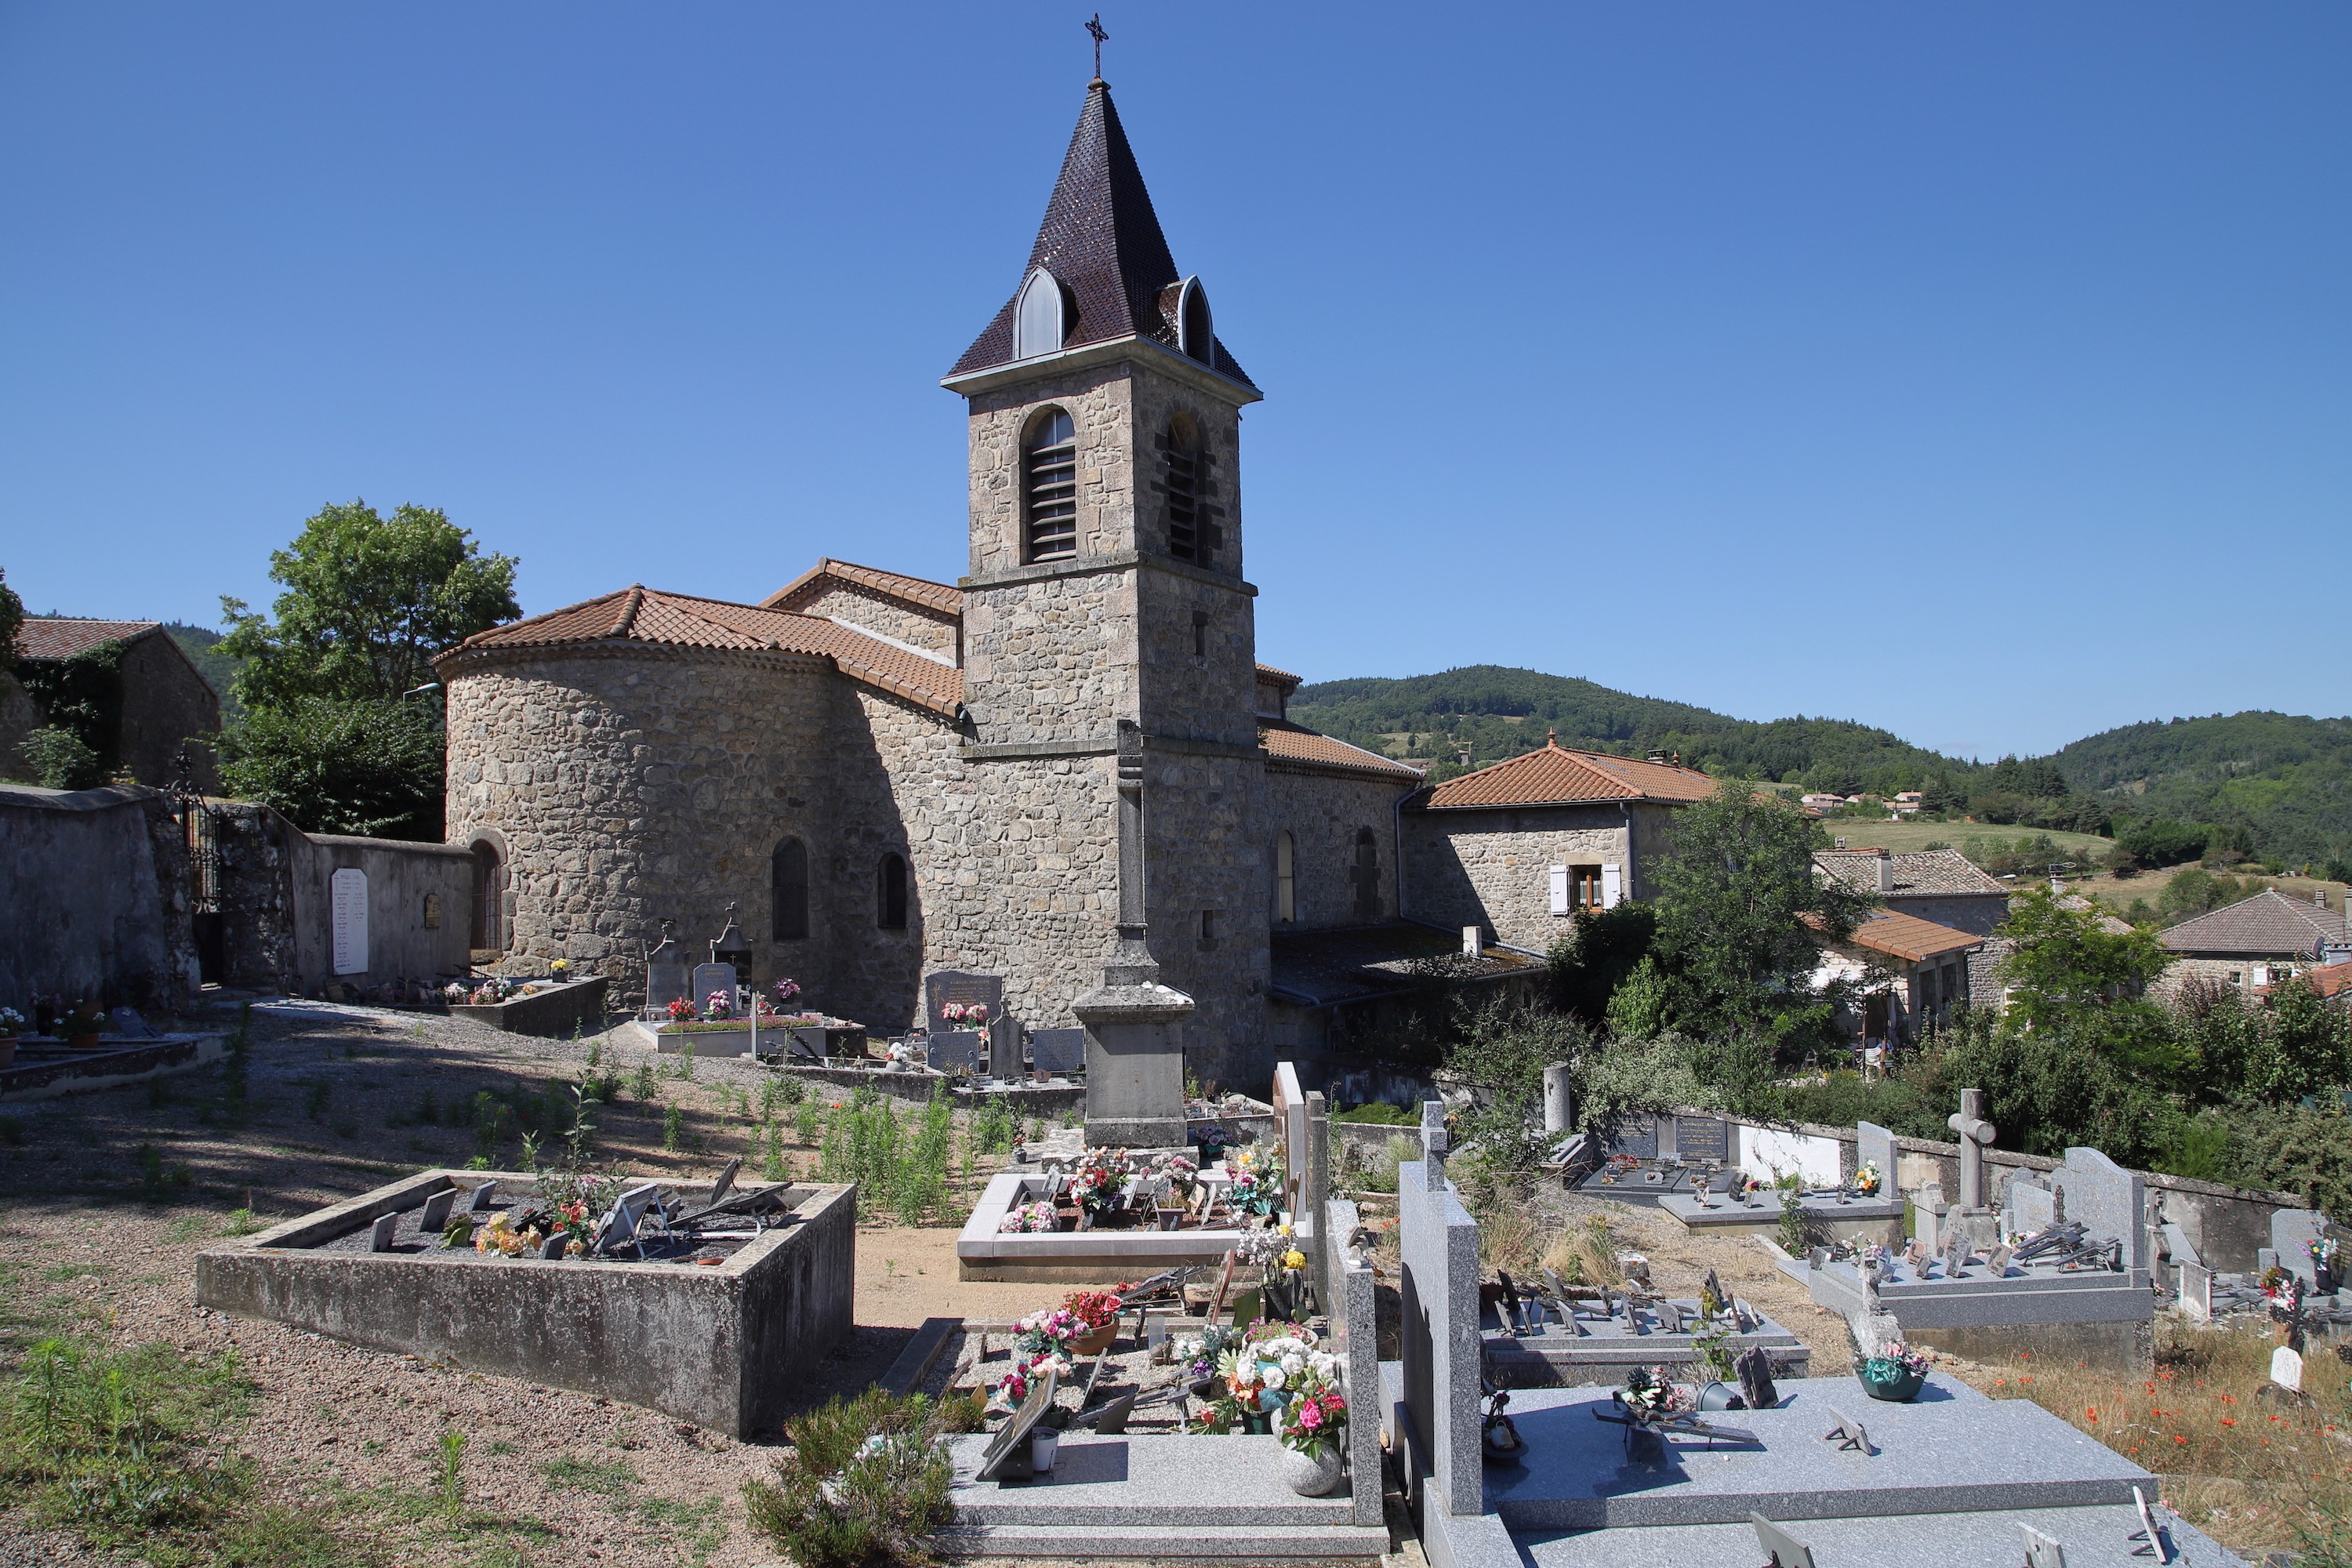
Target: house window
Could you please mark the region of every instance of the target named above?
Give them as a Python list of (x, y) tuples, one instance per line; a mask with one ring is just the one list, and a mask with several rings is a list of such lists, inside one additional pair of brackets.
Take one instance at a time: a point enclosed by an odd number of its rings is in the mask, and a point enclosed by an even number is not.
[(772, 855), (772, 936), (774, 941), (800, 940), (809, 935), (808, 889), (808, 862), (805, 847), (797, 837), (786, 837), (777, 845)]
[(906, 860), (894, 851), (882, 856), (877, 867), (877, 924), (883, 930), (905, 930), (908, 924), (908, 873)]
[(1183, 561), (1199, 561), (1198, 437), (1191, 417), (1180, 414), (1171, 424), (1166, 441), (1163, 481), (1168, 508), (1168, 547), (1170, 554)]
[(1602, 868), (1598, 865), (1580, 865), (1569, 867), (1569, 891), (1570, 906), (1572, 910), (1598, 910), (1605, 907), (1603, 901)]
[(504, 950), (503, 865), (497, 847), (487, 841), (478, 841), (473, 846), (474, 871), (474, 892), (471, 913), (470, 947), (476, 950)]
[(1071, 558), (1076, 554), (1076, 455), (1074, 421), (1066, 412), (1049, 409), (1035, 424), (1024, 455), (1025, 523), (1027, 560), (1036, 562)]
[(1296, 875), (1296, 852), (1294, 836), (1286, 829), (1278, 835), (1276, 849), (1276, 918), (1278, 922), (1291, 922), (1297, 920)]
[(1377, 837), (1371, 828), (1363, 826), (1356, 837), (1354, 879), (1356, 891), (1355, 910), (1358, 920), (1377, 921), (1381, 913), (1381, 883)]

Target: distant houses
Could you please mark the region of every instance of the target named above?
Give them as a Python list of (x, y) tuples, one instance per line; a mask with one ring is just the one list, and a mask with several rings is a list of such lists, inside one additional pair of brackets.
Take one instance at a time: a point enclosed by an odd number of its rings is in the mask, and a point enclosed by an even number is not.
[(2159, 995), (2175, 995), (2191, 981), (2218, 982), (2250, 994), (2292, 976), (2352, 958), (2352, 939), (2343, 910), (2328, 908), (2323, 892), (2305, 900), (2273, 889), (2182, 921), (2158, 933), (2158, 942), (2175, 956), (2154, 988)]
[(1813, 857), (1817, 874), (1879, 904), (1884, 910), (1841, 942), (1823, 941), (1823, 955), (1813, 980), (1818, 990), (1836, 980), (1862, 987), (1843, 1022), (1851, 1038), (1863, 1045), (1913, 1043), (1927, 1028), (1944, 1026), (1959, 1002), (1997, 1007), (2002, 1001), (1996, 960), (2007, 944), (1991, 935), (2006, 916), (2011, 889), (1950, 849), (1899, 852), (1878, 848), (1818, 850)]

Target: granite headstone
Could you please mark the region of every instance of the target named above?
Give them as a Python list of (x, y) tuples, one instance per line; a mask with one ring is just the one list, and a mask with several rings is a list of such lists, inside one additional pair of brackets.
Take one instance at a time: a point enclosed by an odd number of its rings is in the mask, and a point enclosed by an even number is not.
[(1034, 1029), (1031, 1035), (1032, 1067), (1039, 1073), (1063, 1075), (1082, 1071), (1085, 1062), (1085, 1030), (1081, 1028)]
[(733, 963), (706, 963), (693, 967), (689, 999), (698, 1011), (706, 1010), (714, 994), (723, 998), (724, 1016), (731, 1018), (737, 1016), (737, 973)]

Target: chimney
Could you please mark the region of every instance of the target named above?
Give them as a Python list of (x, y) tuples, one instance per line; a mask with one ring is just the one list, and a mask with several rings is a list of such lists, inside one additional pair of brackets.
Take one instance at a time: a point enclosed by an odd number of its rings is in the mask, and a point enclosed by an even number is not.
[(1876, 874), (1878, 892), (1883, 895), (1893, 893), (1895, 886), (1890, 849), (1881, 848), (1876, 853)]
[(1667, 754), (1663, 749), (1652, 749), (1647, 752), (1645, 760), (1650, 763), (1664, 765), (1667, 761)]

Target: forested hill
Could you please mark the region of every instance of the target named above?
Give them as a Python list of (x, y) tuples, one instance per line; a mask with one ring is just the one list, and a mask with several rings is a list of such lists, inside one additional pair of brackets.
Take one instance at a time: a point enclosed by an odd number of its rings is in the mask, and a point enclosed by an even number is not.
[(2053, 756), (2071, 788), (2086, 794), (2111, 792), (2119, 811), (2243, 828), (2262, 850), (2294, 862), (2308, 859), (2352, 859), (2352, 718), (2317, 719), (2256, 710), (2231, 715), (2136, 724), (2079, 740)]
[(1624, 754), (1678, 750), (1689, 765), (1843, 791), (1923, 788), (1940, 776), (1958, 780), (1976, 771), (1975, 765), (1913, 746), (1888, 731), (1849, 721), (1800, 717), (1763, 722), (1740, 720), (1691, 705), (1619, 692), (1586, 680), (1505, 667), (1475, 666), (1413, 678), (1343, 679), (1302, 686), (1289, 709), (1299, 722), (1390, 755), (1436, 762), (1444, 773), (1458, 772), (1465, 751), (1472, 765), (1484, 765), (1541, 746), (1553, 729), (1564, 745)]

